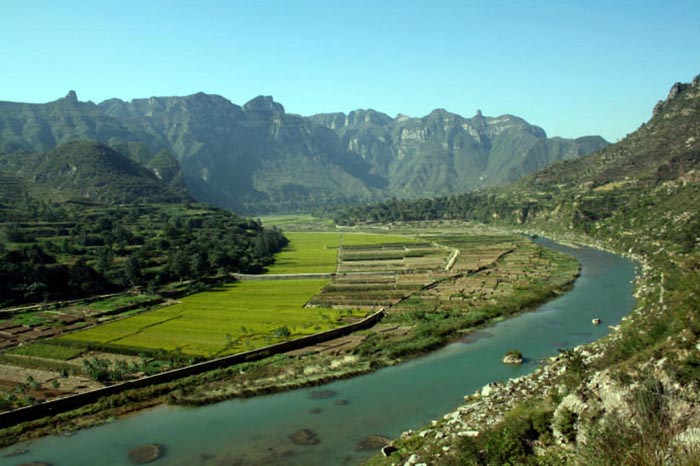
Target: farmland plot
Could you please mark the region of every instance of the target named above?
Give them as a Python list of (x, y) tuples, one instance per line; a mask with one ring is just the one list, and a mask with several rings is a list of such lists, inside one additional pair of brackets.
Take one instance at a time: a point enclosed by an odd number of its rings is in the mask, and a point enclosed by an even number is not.
[[(93, 341), (131, 347), (158, 348), (169, 350), (179, 349), (184, 353), (209, 357), (238, 352), (329, 329), (347, 322), (348, 313), (331, 310), (304, 308), (305, 302), (327, 284), (328, 280), (286, 280), (270, 282), (245, 282), (224, 286), (215, 290), (196, 294), (182, 299), (180, 303), (154, 311), (73, 334), (64, 338), (88, 342)], [(358, 315), (351, 312), (350, 316)]]

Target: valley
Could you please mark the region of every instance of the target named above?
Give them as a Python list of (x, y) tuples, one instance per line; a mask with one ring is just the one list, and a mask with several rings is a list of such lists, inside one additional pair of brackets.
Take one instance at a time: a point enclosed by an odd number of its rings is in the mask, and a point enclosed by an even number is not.
[[(259, 278), (283, 277), (277, 280), (250, 280), (246, 278), (233, 285), (216, 285), (210, 290), (153, 304), (153, 296), (143, 296), (149, 307), (139, 308), (137, 299), (125, 312), (113, 311), (98, 321), (78, 320), (87, 328), (25, 344), (4, 353), (2, 361), (7, 370), (15, 366), (17, 374), (5, 376), (8, 383), (24, 387), (22, 391), (9, 390), (3, 395), (8, 407), (65, 395), (179, 367), (199, 361), (250, 350), (355, 322), (382, 308), (385, 316), (373, 327), (257, 362), (245, 363), (145, 389), (124, 392), (56, 419), (42, 419), (3, 430), (4, 442), (41, 433), (74, 428), (112, 415), (166, 402), (193, 405), (311, 385), (379, 369), (432, 350), (498, 318), (528, 310), (566, 288), (579, 273), (575, 260), (532, 244), (527, 238), (467, 224), (408, 225), (387, 230), (311, 231), (305, 224), (296, 231), (287, 223), (289, 245), (276, 255), (280, 260)], [(50, 311), (55, 316), (86, 315), (104, 306), (99, 302), (77, 303)], [(45, 310), (23, 312), (24, 323), (46, 314)], [(331, 278), (319, 279), (313, 273), (331, 273)], [(29, 379), (29, 368), (38, 372)], [(20, 324), (11, 318), (3, 322)]]
[[(575, 256), (582, 263), (585, 280), (576, 283), (574, 289), (532, 313), (527, 313), (487, 326), (427, 355), (344, 380), (343, 369), (352, 368), (354, 354), (334, 354), (337, 348), (316, 348), (325, 358), (308, 355), (293, 364), (288, 357), (278, 357), (264, 369), (254, 364), (234, 367), (226, 379), (210, 384), (210, 401), (218, 393), (223, 401), (230, 396), (230, 386), (266, 374), (268, 385), (288, 381), (288, 387), (294, 386), (291, 371), (303, 372), (306, 383), (334, 372), (337, 380), (320, 387), (311, 386), (274, 395), (224, 401), (195, 408), (197, 391), (184, 407), (163, 406), (104, 424), (97, 428), (83, 429), (67, 437), (48, 437), (18, 444), (5, 450), (22, 447), (31, 451), (23, 456), (23, 461), (50, 461), (56, 464), (88, 465), (109, 458), (114, 465), (130, 464), (125, 454), (127, 447), (147, 441), (159, 444), (165, 453), (159, 461), (168, 464), (330, 464), (359, 463), (377, 455), (379, 447), (390, 438), (398, 438), (405, 429), (416, 429), (455, 407), (464, 396), (490, 382), (502, 381), (525, 374), (537, 368), (539, 361), (556, 354), (558, 348), (591, 341), (604, 335), (634, 304), (630, 291), (634, 267), (630, 262), (602, 252), (582, 247), (574, 249), (556, 247)], [(527, 359), (521, 366), (508, 366), (500, 362), (504, 352), (512, 347), (515, 340)], [(601, 317), (606, 325), (591, 325), (591, 316)], [(113, 414), (119, 410), (106, 404), (101, 409)], [(310, 443), (297, 444), (301, 431)], [(602, 292), (611, 285), (620, 292), (613, 294)], [(414, 444), (420, 435), (407, 438)], [(396, 443), (403, 451), (406, 442)]]

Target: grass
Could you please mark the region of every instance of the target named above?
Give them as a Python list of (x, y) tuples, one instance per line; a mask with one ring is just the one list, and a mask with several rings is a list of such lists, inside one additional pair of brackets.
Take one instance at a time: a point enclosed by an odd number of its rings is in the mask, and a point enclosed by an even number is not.
[(286, 327), (290, 333), (290, 339), (333, 328), (344, 323), (340, 320), (347, 312), (328, 309), (302, 308), (307, 300), (327, 284), (328, 280), (286, 280), (282, 281), (245, 282), (224, 286), (215, 290), (196, 294), (182, 299), (181, 303), (62, 337), (66, 339), (150, 348), (160, 348), (171, 351), (180, 348), (184, 353), (205, 356), (213, 356), (238, 352), (282, 341), (285, 333), (277, 330)]
[(279, 274), (312, 273), (330, 273), (335, 271), (338, 249), (342, 241), (343, 246), (351, 246), (405, 243), (416, 243), (421, 241), (410, 237), (392, 235), (357, 233), (319, 232), (285, 232), (285, 236), (290, 240), (290, 244), (281, 252), (275, 255), (275, 264), (268, 268), (268, 273)]
[(42, 343), (32, 343), (23, 345), (8, 352), (11, 354), (60, 360), (69, 360), (78, 357), (83, 353), (83, 349), (65, 347)]
[(340, 237), (340, 233), (293, 232), (284, 233), (290, 241), (289, 245), (284, 248), (282, 252), (275, 254), (275, 263), (267, 269), (269, 273), (280, 274), (311, 273), (327, 273), (334, 272), (336, 268), (336, 260)]
[(15, 315), (11, 320), (14, 324), (29, 326), (37, 326), (46, 324), (50, 323), (50, 319), (43, 317), (32, 312), (28, 312)]
[(92, 309), (106, 311), (114, 310), (131, 305), (149, 301), (157, 297), (158, 296), (152, 295), (141, 294), (139, 295), (122, 295), (100, 301), (96, 301), (84, 306)]

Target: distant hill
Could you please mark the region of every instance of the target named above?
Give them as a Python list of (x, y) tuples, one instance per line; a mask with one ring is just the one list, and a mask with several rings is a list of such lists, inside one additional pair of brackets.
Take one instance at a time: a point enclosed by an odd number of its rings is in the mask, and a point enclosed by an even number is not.
[[(358, 110), (347, 115), (340, 113), (303, 117), (286, 113), (283, 106), (269, 97), (260, 96), (240, 107), (222, 97), (200, 93), (183, 97), (155, 97), (127, 102), (112, 98), (97, 105), (80, 101), (72, 90), (66, 97), (46, 104), (0, 103), (0, 153), (43, 152), (67, 141), (91, 139), (107, 144), (168, 180), (185, 185), (195, 199), (242, 212), (261, 212), (307, 210), (330, 205), (380, 200), (389, 197), (429, 196), (459, 192), (512, 180), (559, 160), (579, 157), (608, 145), (601, 137), (593, 136), (576, 139), (547, 138), (544, 131), (515, 116), (485, 117), (479, 112), (471, 119), (439, 109), (422, 118), (391, 117), (373, 110)], [(174, 165), (164, 155), (150, 161), (164, 150), (173, 155), (182, 171), (173, 173)]]
[[(92, 141), (75, 141), (62, 144), (44, 153), (0, 155), (0, 169), (11, 174), (15, 184), (31, 193), (34, 198), (51, 197), (54, 201), (56, 195), (68, 200), (82, 199), (94, 202), (115, 204), (142, 202), (183, 202), (189, 199), (182, 187), (178, 188), (175, 178), (179, 172), (176, 161), (166, 154), (160, 154), (151, 160), (155, 167), (154, 172), (164, 172), (168, 178), (164, 180), (152, 171), (106, 145)], [(12, 200), (10, 192), (3, 195)], [(14, 199), (16, 203), (18, 193), (13, 193)], [(43, 188), (45, 195), (39, 194)]]

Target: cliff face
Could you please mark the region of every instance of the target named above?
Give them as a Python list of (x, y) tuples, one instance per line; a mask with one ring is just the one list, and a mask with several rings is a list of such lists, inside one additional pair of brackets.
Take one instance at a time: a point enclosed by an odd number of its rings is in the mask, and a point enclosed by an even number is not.
[(459, 192), (478, 187), (491, 186), (515, 179), (559, 160), (576, 158), (607, 146), (607, 142), (598, 136), (570, 140), (559, 138), (548, 139), (544, 130), (512, 115), (489, 118), (483, 116), (479, 110), (473, 118), (467, 118), (439, 109), (422, 118), (411, 118), (400, 114), (394, 119), (372, 110), (358, 110), (346, 115), (341, 113), (316, 115), (309, 118), (337, 132), (344, 149), (361, 157), (371, 165), (371, 172), (387, 179), (389, 195), (399, 197), (429, 196)]

